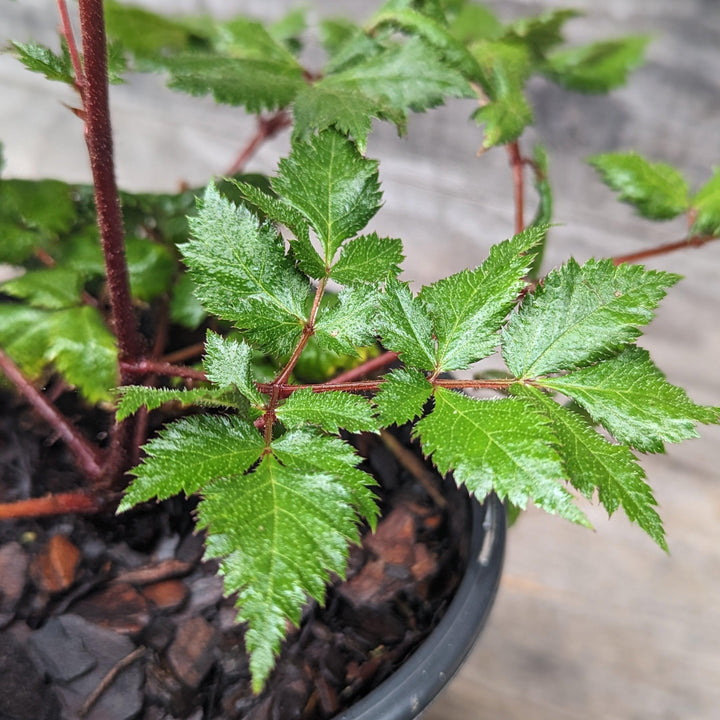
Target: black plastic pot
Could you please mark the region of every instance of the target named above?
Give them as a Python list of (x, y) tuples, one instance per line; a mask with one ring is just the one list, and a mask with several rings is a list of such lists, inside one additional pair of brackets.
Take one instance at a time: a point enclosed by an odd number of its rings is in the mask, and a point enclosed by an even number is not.
[(450, 681), (468, 655), (485, 623), (497, 592), (503, 564), (506, 534), (506, 514), (503, 506), (493, 494), (483, 505), (473, 501), (472, 524), (468, 568), (444, 617), (428, 638), (392, 676), (348, 710), (335, 717), (334, 720), (411, 720), (418, 717)]

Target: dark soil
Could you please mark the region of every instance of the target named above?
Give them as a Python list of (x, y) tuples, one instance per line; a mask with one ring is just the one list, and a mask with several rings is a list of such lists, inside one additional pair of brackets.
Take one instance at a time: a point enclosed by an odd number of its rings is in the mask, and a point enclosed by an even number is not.
[[(317, 720), (334, 717), (388, 677), (437, 625), (453, 595), (466, 562), (465, 530), (470, 522), (467, 495), (435, 475), (435, 481), (447, 499), (447, 507), (440, 509), (379, 438), (365, 435), (354, 439), (367, 467), (381, 483), (382, 519), (375, 534), (365, 533), (362, 547), (352, 549), (346, 581), (337, 580), (329, 589), (325, 607), (308, 604), (300, 629), (292, 629), (267, 690), (260, 696), (252, 695), (242, 627), (234, 624), (233, 598), (224, 598), (215, 565), (201, 561), (203, 539), (191, 533), (194, 502), (175, 499), (120, 516), (72, 517), (0, 522), (0, 720), (53, 720), (85, 717), (94, 720), (244, 719), (249, 720)], [(76, 489), (79, 481), (61, 444), (48, 444), (44, 428), (6, 396), (0, 395), (0, 502)], [(403, 445), (411, 445), (407, 428), (397, 433)]]

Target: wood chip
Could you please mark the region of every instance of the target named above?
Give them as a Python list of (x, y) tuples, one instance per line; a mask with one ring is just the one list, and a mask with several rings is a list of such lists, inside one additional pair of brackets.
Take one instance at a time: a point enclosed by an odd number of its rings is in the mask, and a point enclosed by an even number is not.
[(52, 537), (38, 555), (34, 557), (30, 565), (30, 574), (35, 585), (40, 589), (50, 594), (60, 592), (69, 588), (75, 580), (77, 569), (80, 563), (81, 555), (77, 547), (66, 537), (58, 534)]

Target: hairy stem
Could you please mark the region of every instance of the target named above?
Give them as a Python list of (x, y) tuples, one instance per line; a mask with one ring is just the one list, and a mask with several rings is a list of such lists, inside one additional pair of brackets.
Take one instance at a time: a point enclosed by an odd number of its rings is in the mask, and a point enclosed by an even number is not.
[(121, 369), (127, 376), (139, 378), (144, 378), (151, 374), (164, 375), (170, 377), (179, 377), (202, 381), (207, 381), (207, 376), (203, 371), (169, 363), (150, 359), (143, 359), (136, 362), (121, 362)]
[(185, 361), (200, 356), (204, 351), (206, 342), (202, 341), (186, 347), (163, 356), (160, 360), (171, 364)]
[[(85, 138), (88, 149), (92, 173), (98, 222), (105, 261), (107, 280), (113, 323), (118, 342), (120, 360), (128, 362), (139, 358), (141, 354), (141, 342), (132, 305), (124, 244), (123, 223), (119, 195), (114, 172), (113, 147), (109, 107), (107, 68), (107, 48), (102, 0), (79, 0), (79, 7), (85, 76), (84, 87)], [(121, 373), (121, 384), (125, 384), (127, 379)]]
[(242, 171), (247, 163), (253, 156), (264, 142), (272, 138), (283, 129), (291, 125), (291, 119), (286, 110), (280, 110), (268, 118), (258, 117), (257, 122), (257, 128), (256, 132), (241, 151), (233, 163), (225, 173), (229, 176), (234, 175)]
[[(324, 383), (306, 384), (277, 385), (273, 383), (258, 383), (257, 387), (262, 393), (271, 394), (276, 387), (280, 398), (285, 398), (298, 390), (309, 389), (317, 393), (335, 391), (358, 392), (371, 392), (379, 390), (383, 383), (383, 379), (375, 380), (362, 380), (346, 382), (336, 382), (332, 380)], [(435, 378), (431, 380), (433, 386), (458, 389), (471, 389), (504, 390), (519, 381), (515, 378), (494, 380), (452, 379)], [(526, 381), (531, 385), (531, 381)]]
[(520, 233), (525, 229), (524, 218), (524, 166), (525, 162), (521, 155), (518, 141), (514, 141), (506, 146), (512, 170), (514, 190), (515, 222), (515, 235)]
[(25, 518), (29, 517), (52, 516), (73, 513), (95, 513), (102, 509), (105, 503), (93, 496), (82, 492), (70, 492), (51, 495), (8, 503), (0, 503), (0, 520)]
[(361, 379), (372, 373), (385, 368), (394, 363), (398, 360), (398, 354), (391, 351), (386, 351), (380, 355), (365, 362), (340, 374), (328, 381), (329, 383), (334, 384), (348, 382)]
[(67, 43), (68, 49), (73, 67), (75, 76), (75, 87), (82, 99), (84, 96), (85, 76), (80, 56), (76, 42), (66, 2), (66, 0), (57, 0), (57, 4), (61, 22), (62, 33)]
[(57, 409), (22, 373), (12, 360), (0, 349), (0, 369), (36, 411), (55, 431), (59, 437), (63, 440), (74, 457), (80, 469), (87, 477), (96, 482), (102, 481), (104, 474), (100, 460), (100, 451), (87, 440), (71, 422), (60, 413)]
[(613, 264), (618, 265), (624, 263), (635, 263), (653, 257), (669, 253), (676, 250), (694, 247), (700, 247), (714, 240), (720, 239), (720, 236), (700, 235), (695, 235), (684, 239), (645, 250), (612, 258)]

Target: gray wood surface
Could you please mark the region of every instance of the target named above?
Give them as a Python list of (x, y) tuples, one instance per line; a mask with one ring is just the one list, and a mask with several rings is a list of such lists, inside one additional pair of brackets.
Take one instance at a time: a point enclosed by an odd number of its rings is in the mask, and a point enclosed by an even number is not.
[[(465, 668), (426, 716), (426, 720), (506, 719), (510, 720), (563, 719), (712, 720), (720, 715), (720, 427), (703, 429), (702, 437), (643, 461), (666, 522), (671, 554), (666, 556), (621, 515), (609, 521), (597, 507), (587, 507), (597, 531), (590, 532), (530, 509), (511, 531), (504, 580), (488, 626)], [(713, 0), (610, 0), (594, 2), (575, 2), (588, 16), (569, 25), (569, 37), (576, 42), (625, 33), (653, 34), (648, 64), (608, 99), (569, 94), (539, 80), (531, 85), (538, 124), (523, 145), (538, 137), (550, 150), (557, 209), (548, 266), (572, 254), (580, 260), (632, 251), (683, 237), (683, 223), (649, 224), (618, 204), (581, 159), (595, 152), (632, 149), (681, 167), (695, 187), (706, 179), (720, 154), (720, 5)], [(412, 119), (407, 137), (399, 140), (391, 127), (381, 127), (370, 142), (369, 155), (382, 158), (381, 173), (386, 203), (374, 225), (379, 231), (403, 237), (407, 250), (406, 277), (422, 284), (483, 259), (490, 245), (512, 233), (511, 181), (504, 152), (497, 149), (477, 159), (481, 132), (467, 120), (472, 103), (460, 102)], [(231, 108), (214, 109), (211, 102), (169, 93), (156, 78), (141, 77), (112, 90), (119, 181), (128, 189), (174, 188), (181, 180), (198, 183), (223, 170), (252, 131), (252, 124)], [(720, 404), (719, 246), (659, 258), (651, 265), (681, 273), (688, 278), (672, 291), (643, 341), (672, 382), (685, 386), (695, 400)], [(89, 178), (80, 126), (61, 103), (74, 101), (70, 93), (22, 70), (11, 57), (0, 57), (0, 138), (5, 144), (8, 176), (58, 176), (75, 181)], [(56, 22), (52, 0), (0, 0), (0, 36), (51, 40)], [(289, 4), (280, 0), (153, 1), (150, 6), (277, 17)], [(557, 3), (494, 0), (492, 4), (505, 19)], [(288, 138), (281, 138), (264, 147), (249, 169), (271, 171)], [(371, 4), (323, 0), (319, 5), (329, 13), (365, 16)]]

